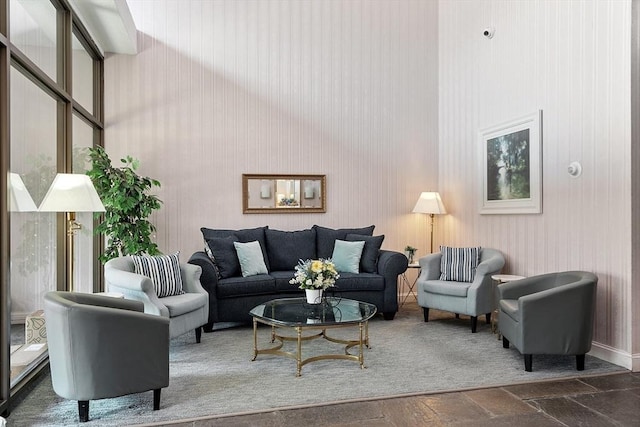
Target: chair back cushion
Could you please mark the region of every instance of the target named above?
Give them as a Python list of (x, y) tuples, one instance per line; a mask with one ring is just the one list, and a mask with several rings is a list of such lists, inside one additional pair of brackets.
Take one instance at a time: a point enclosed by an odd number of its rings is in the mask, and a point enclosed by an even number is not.
[(179, 252), (170, 255), (152, 256), (131, 256), (134, 266), (134, 273), (149, 277), (153, 283), (158, 297), (163, 297), (184, 294), (179, 262)]

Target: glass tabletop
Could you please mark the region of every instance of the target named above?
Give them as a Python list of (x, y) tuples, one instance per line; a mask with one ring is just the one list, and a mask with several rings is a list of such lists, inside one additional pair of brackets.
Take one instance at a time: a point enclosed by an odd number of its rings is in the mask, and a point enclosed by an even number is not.
[(319, 304), (308, 304), (305, 298), (289, 298), (272, 300), (253, 308), (250, 312), (251, 316), (273, 325), (291, 326), (312, 325), (317, 326), (356, 323), (367, 321), (374, 316), (377, 310), (376, 306), (368, 303), (343, 298), (327, 297)]

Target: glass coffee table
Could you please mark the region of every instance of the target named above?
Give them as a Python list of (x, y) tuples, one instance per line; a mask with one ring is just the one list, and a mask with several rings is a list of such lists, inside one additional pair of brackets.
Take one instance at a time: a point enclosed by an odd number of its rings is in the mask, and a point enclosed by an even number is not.
[[(302, 366), (315, 361), (331, 359), (345, 359), (359, 362), (361, 368), (365, 368), (364, 364), (363, 345), (369, 348), (368, 321), (375, 315), (377, 310), (376, 306), (368, 303), (343, 298), (327, 297), (319, 304), (308, 304), (305, 298), (289, 298), (272, 300), (253, 308), (249, 313), (253, 318), (254, 346), (253, 362), (259, 354), (274, 354), (295, 359), (297, 364), (297, 376), (301, 375)], [(345, 345), (344, 354), (323, 354), (302, 359), (302, 342), (322, 337), (331, 342)], [(258, 322), (271, 326), (271, 343), (277, 343), (273, 348), (258, 349), (257, 340), (257, 328)], [(332, 337), (327, 334), (327, 329), (341, 328), (358, 327), (359, 331), (359, 338), (354, 340), (345, 340)], [(285, 341), (296, 341), (296, 352), (282, 350)], [(295, 336), (284, 336), (275, 331), (284, 328), (289, 328), (295, 331)], [(303, 331), (319, 329), (319, 332), (308, 335), (303, 335)], [(358, 346), (358, 354), (350, 354), (349, 349)]]

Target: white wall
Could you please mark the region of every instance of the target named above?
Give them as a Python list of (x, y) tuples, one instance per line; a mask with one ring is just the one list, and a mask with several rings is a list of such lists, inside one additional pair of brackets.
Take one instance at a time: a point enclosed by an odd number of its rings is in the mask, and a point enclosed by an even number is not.
[[(630, 47), (631, 33), (631, 1), (475, 1), (441, 0), (439, 4), (440, 148), (440, 189), (450, 215), (444, 216), (442, 242), (459, 245), (476, 244), (500, 249), (507, 257), (507, 272), (527, 276), (547, 272), (575, 269), (593, 271), (599, 276), (594, 353), (630, 367), (633, 342), (640, 338), (638, 327), (633, 328), (631, 294), (638, 292), (631, 275)], [(479, 215), (481, 201), (481, 170), (478, 130), (538, 110), (543, 110), (543, 213), (539, 215)], [(567, 167), (571, 161), (581, 161), (583, 168), (582, 177), (575, 179), (568, 176)], [(495, 37), (490, 40), (482, 36), (484, 27), (495, 26)]]
[[(151, 1), (129, 0), (129, 6), (138, 29), (139, 55), (112, 55), (105, 59), (105, 145), (113, 160), (129, 154), (142, 160), (141, 173), (161, 180), (162, 188), (156, 193), (166, 203), (153, 219), (162, 251), (181, 250), (184, 259), (203, 247), (199, 227), (248, 227), (264, 225), (287, 230), (306, 228), (316, 224), (337, 227), (376, 225), (376, 234), (386, 234), (384, 248), (401, 250), (409, 243), (427, 253), (427, 223), (423, 216), (410, 213), (421, 191), (437, 188), (437, 2), (416, 0), (276, 1)], [(327, 174), (327, 214), (242, 215), (241, 173)]]
[[(164, 183), (158, 194), (166, 203), (153, 219), (158, 228), (157, 239), (163, 251), (182, 250), (184, 259), (201, 247), (199, 227), (248, 227), (266, 224), (279, 229), (299, 229), (315, 223), (338, 227), (377, 224), (376, 232), (386, 234), (386, 248), (401, 249), (408, 244), (428, 252), (426, 218), (410, 213), (420, 191), (439, 189), (449, 214), (437, 219), (436, 244), (495, 246), (507, 255), (507, 272), (525, 275), (570, 269), (589, 269), (600, 276), (593, 353), (629, 367), (640, 346), (640, 329), (632, 327), (633, 300), (639, 300), (633, 285), (631, 248), (630, 75), (631, 0), (535, 1), (390, 0), (376, 1), (157, 1), (129, 0), (129, 5), (140, 35), (138, 56), (112, 55), (105, 60), (106, 145), (115, 160), (126, 154), (142, 159), (142, 172)], [(478, 130), (541, 109), (543, 114), (543, 213), (539, 215), (480, 215), (480, 172)], [(242, 215), (241, 173), (327, 173), (328, 213), (288, 215)], [(575, 159), (585, 168), (581, 178), (571, 179), (565, 169)], [(496, 27), (492, 41), (482, 36), (484, 27)]]

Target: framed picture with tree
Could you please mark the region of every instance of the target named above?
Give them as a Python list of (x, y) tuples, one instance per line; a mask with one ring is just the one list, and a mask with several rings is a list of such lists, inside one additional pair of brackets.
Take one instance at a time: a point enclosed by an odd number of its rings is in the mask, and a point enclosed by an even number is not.
[(542, 212), (541, 151), (541, 130), (542, 110), (495, 126), (481, 130), (479, 134), (482, 150), (481, 162), (482, 176), (482, 204), (480, 208), (480, 214), (536, 214)]

